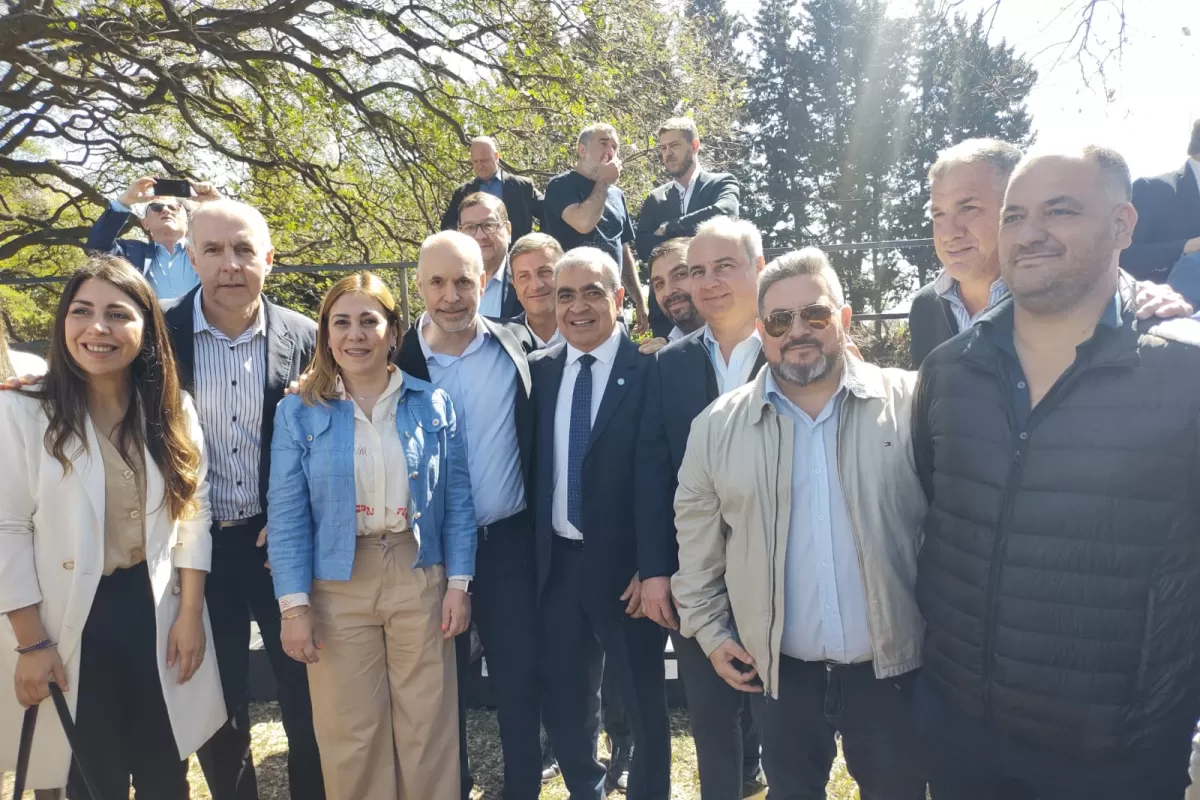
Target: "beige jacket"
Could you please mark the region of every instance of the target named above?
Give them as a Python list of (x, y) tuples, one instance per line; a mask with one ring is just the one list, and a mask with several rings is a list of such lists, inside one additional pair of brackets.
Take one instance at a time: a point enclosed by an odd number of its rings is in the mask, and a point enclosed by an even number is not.
[[(754, 659), (767, 693), (777, 697), (780, 650), (783, 628), (785, 564), (789, 530), (793, 421), (778, 414), (764, 395), (767, 370), (763, 369), (754, 382), (721, 397), (693, 422), (675, 499), (680, 568), (671, 581), (684, 636), (695, 637), (708, 654), (729, 638), (737, 638)], [(855, 537), (865, 587), (874, 671), (879, 679), (902, 674), (919, 666), (924, 625), (915, 600), (916, 566), (927, 502), (916, 471), (911, 442), (911, 414), (917, 374), (893, 369), (881, 369), (851, 357), (846, 360), (846, 395), (838, 417), (838, 471)]]

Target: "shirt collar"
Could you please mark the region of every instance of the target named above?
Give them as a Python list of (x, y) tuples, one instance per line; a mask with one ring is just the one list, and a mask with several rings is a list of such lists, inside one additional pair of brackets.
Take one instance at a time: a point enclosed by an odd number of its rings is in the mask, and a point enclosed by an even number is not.
[(527, 324), (526, 326), (537, 344), (539, 348), (546, 348), (555, 345), (564, 340), (561, 331), (557, 327), (551, 338), (547, 341), (543, 341), (532, 327)]
[[(203, 313), (202, 302), (202, 288), (196, 292), (194, 303), (193, 323), (193, 333), (209, 332), (214, 335), (219, 335), (225, 338), (224, 334), (210, 324)], [(238, 341), (242, 341), (260, 334), (265, 333), (265, 303), (260, 296), (256, 320), (242, 335), (238, 337)]]
[[(418, 322), (417, 329), (418, 340), (424, 357), (427, 361), (431, 359), (446, 359), (453, 360), (455, 357), (433, 352), (424, 335), (424, 328), (429, 324), (434, 324), (428, 312), (424, 312)], [(474, 320), (476, 335), (472, 341), (458, 358), (466, 357), (482, 346), (491, 335), (482, 323), (478, 313)]]
[[(620, 343), (620, 339), (623, 334), (619, 323), (614, 325), (614, 329), (609, 338), (589, 353), (598, 361), (607, 365), (611, 365), (614, 359)], [(577, 362), (584, 352), (577, 349), (568, 342), (566, 348), (567, 359), (565, 366), (569, 366)]]
[[(985, 324), (981, 326), (984, 332), (994, 334), (994, 341), (1004, 350), (1015, 356), (1014, 331), (1014, 315), (1015, 301), (1010, 297), (986, 314), (980, 321)], [(1125, 325), (1122, 302), (1119, 289), (1114, 295), (1112, 301), (1106, 305), (1096, 326), (1097, 331), (1102, 327), (1113, 331)], [(1096, 341), (1094, 336), (1085, 343)]]
[(668, 342), (672, 342), (684, 337), (686, 334), (677, 327), (679, 326), (675, 326), (668, 334), (667, 338)]
[(1200, 184), (1200, 159), (1192, 157), (1189, 161), (1195, 180)]
[[(719, 348), (719, 344), (713, 335), (709, 326), (706, 324), (703, 329), (702, 337), (707, 346), (711, 348), (715, 347)], [(735, 351), (751, 340), (755, 340), (760, 348), (763, 342), (756, 326), (751, 335), (738, 344), (734, 349)]]
[[(781, 403), (786, 405), (789, 409), (798, 412), (807, 416), (807, 414), (781, 392), (771, 369), (767, 368), (763, 395), (764, 401), (778, 408)], [(847, 390), (847, 371), (844, 367), (838, 387), (827, 403), (825, 409), (815, 418), (809, 418), (816, 422), (827, 417), (838, 399)], [(847, 362), (851, 359), (847, 357)]]
[(676, 179), (672, 181), (680, 193), (681, 195), (686, 194), (689, 189), (695, 186), (698, 179), (702, 172), (698, 162), (697, 162), (690, 182), (688, 186), (685, 186)]
[[(958, 281), (952, 277), (944, 268), (939, 273), (934, 282), (935, 293), (942, 298), (961, 302), (961, 298)], [(993, 300), (1001, 296), (1007, 291), (1002, 279), (997, 277), (991, 285), (989, 295)]]
[(186, 239), (182, 239), (175, 244), (174, 248), (168, 251), (164, 245), (158, 242), (153, 242), (156, 249), (160, 248), (164, 251), (169, 252), (173, 257), (181, 253), (181, 252), (186, 253)]
[[(389, 377), (389, 381), (384, 391), (377, 400), (377, 405), (391, 395), (399, 391), (403, 388), (403, 373), (393, 365), (389, 364), (388, 367)], [(352, 400), (347, 394), (340, 371), (335, 380), (335, 390), (338, 394), (341, 400)]]
[(507, 254), (502, 263), (495, 273), (489, 280), (487, 285), (489, 286), (496, 282), (502, 285), (506, 279), (508, 263), (508, 257)]
[(490, 178), (485, 180), (480, 178), (478, 182), (482, 185), (490, 185), (497, 182), (502, 184), (503, 180), (503, 176), (502, 169), (498, 167), (496, 173)]

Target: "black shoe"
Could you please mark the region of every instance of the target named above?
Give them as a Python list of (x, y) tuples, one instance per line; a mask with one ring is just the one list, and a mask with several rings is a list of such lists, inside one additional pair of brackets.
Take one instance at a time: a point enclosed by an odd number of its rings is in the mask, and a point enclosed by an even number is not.
[(766, 791), (768, 786), (764, 773), (760, 768), (757, 774), (752, 777), (744, 777), (742, 786), (741, 795), (742, 800), (749, 798), (755, 797)]
[(609, 738), (609, 747), (611, 755), (607, 775), (607, 783), (609, 788), (618, 790), (623, 792), (627, 790), (629, 777), (629, 770), (633, 755), (633, 744), (629, 742), (625, 743), (618, 743)]
[(547, 764), (543, 765), (541, 776), (541, 781), (543, 784), (553, 781), (561, 775), (561, 769), (556, 760), (552, 760)]

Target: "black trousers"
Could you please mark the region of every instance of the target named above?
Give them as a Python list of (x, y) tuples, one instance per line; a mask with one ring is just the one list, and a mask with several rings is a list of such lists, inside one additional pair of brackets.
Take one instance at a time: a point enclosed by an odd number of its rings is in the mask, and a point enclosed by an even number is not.
[[(155, 609), (147, 567), (144, 563), (101, 578), (82, 636), (76, 722), (81, 757), (102, 798), (129, 798), (130, 777), (138, 797), (166, 800), (184, 800), (188, 797), (187, 762), (180, 759), (162, 691), (158, 663)], [(73, 761), (67, 789), (69, 797), (85, 797), (77, 770)]]
[(229, 720), (197, 754), (214, 800), (257, 800), (258, 788), (251, 754), (248, 688), (251, 614), (257, 622), (274, 676), (284, 729), (288, 739), (288, 775), (292, 800), (322, 800), (325, 796), (319, 754), (313, 728), (306, 666), (288, 657), (282, 650), (280, 613), (270, 573), (265, 567), (267, 549), (255, 547), (266, 517), (262, 517), (242, 526), (212, 530), (213, 547), (212, 568), (206, 582), (206, 598), (213, 631), (213, 649), (218, 664)]
[[(472, 612), (483, 646), (497, 712), (504, 766), (504, 800), (537, 800), (541, 788), (540, 696), (537, 669), (536, 567), (533, 534), (528, 512), (522, 512), (479, 529), (476, 559), (476, 572), (472, 586)], [(463, 797), (467, 797), (472, 786), (466, 745), (464, 689), (469, 658), (469, 631), (458, 637), (456, 652), (459, 673), (460, 751)]]
[(611, 679), (624, 700), (635, 746), (627, 793), (628, 800), (667, 800), (670, 794), (670, 733), (666, 705), (664, 631), (650, 620), (629, 618), (615, 591), (610, 598), (588, 588), (595, 585), (588, 556), (583, 546), (555, 536), (549, 575), (539, 607), (540, 631), (539, 658), (544, 692), (544, 720), (572, 800), (603, 800), (607, 770), (595, 757), (600, 728), (599, 698), (602, 670), (611, 671)]
[(1079, 761), (1019, 741), (952, 707), (926, 679), (919, 679), (913, 698), (915, 725), (929, 771), (930, 794), (934, 800), (1142, 800), (1181, 800), (1190, 782), (1188, 768), (1192, 748), (1191, 737), (1194, 725), (1181, 718), (1178, 734), (1163, 746), (1088, 762)]
[(701, 788), (701, 800), (740, 800), (743, 782), (754, 780), (758, 776), (760, 760), (760, 739), (751, 709), (750, 695), (733, 689), (714, 670), (709, 659), (695, 639), (685, 638), (677, 631), (670, 631), (671, 638), (688, 705)]
[(763, 762), (772, 800), (825, 800), (830, 771), (836, 755), (835, 735), (840, 733), (848, 771), (858, 784), (862, 800), (925, 800), (927, 780), (919, 764), (919, 750), (915, 745), (909, 700), (917, 671), (890, 679), (876, 680), (872, 663), (838, 666), (781, 657), (777, 700), (755, 694), (754, 707), (763, 739)]

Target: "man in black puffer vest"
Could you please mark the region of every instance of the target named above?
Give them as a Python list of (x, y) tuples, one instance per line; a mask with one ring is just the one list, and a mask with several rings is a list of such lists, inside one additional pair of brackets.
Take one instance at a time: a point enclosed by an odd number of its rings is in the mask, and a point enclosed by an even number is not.
[(930, 355), (921, 369), (914, 420), (916, 461), (930, 501), (917, 580), (918, 602), (927, 622), (923, 672), (915, 697), (920, 728), (928, 746), (933, 800), (1179, 800), (1188, 784), (1190, 737), (1200, 710), (1200, 322), (1139, 322), (1132, 311), (1133, 281), (1118, 271), (1118, 253), (1129, 245), (1137, 216), (1130, 202), (1130, 176), (1123, 158), (1112, 151), (1088, 147), (1077, 154), (1028, 158), (1018, 167), (1008, 187), (1000, 230), (1002, 277), (1012, 293), (973, 327)]

